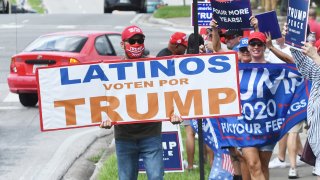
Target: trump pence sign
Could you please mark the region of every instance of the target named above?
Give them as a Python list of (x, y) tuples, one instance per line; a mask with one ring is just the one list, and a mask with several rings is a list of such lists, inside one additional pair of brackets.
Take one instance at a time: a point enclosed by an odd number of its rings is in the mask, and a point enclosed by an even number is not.
[(212, 54), (192, 56), (176, 56), (150, 59), (124, 60), (65, 66), (40, 68), (37, 73), (41, 130), (45, 131), (99, 125), (102, 120), (109, 118), (115, 124), (122, 124), (163, 121), (168, 120), (173, 113), (179, 114), (185, 119), (228, 116), (240, 114), (239, 82), (237, 57), (235, 53), (225, 53), (223, 54)]

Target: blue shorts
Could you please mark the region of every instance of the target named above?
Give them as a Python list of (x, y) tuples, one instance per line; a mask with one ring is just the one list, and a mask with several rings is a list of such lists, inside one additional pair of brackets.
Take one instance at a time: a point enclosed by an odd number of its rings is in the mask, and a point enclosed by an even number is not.
[(261, 151), (271, 151), (272, 152), (276, 144), (276, 143), (272, 144), (270, 144), (257, 148)]

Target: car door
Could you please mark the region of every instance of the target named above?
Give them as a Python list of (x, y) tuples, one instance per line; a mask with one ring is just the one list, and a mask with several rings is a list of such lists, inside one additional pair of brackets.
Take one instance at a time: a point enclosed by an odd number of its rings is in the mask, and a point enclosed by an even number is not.
[(120, 44), (121, 42), (121, 36), (118, 34), (105, 34), (107, 35), (103, 35), (96, 38), (94, 45), (96, 51), (99, 57), (99, 60), (105, 61), (106, 60), (111, 60), (120, 59), (123, 55), (123, 51)]

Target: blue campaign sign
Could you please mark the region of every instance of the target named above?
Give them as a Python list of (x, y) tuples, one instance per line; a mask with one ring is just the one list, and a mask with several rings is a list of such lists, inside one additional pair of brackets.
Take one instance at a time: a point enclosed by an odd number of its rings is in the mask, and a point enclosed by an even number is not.
[[(262, 146), (266, 144), (275, 143), (279, 140), (296, 124), (306, 119), (307, 114), (306, 112), (311, 83), (304, 79), (297, 70), (294, 64), (243, 64), (239, 63), (240, 89), (240, 93), (242, 108), (242, 116), (237, 117), (219, 118), (208, 118), (203, 123), (203, 129), (204, 139), (208, 146), (215, 151), (219, 150), (222, 147), (237, 147)], [(196, 129), (197, 121), (192, 121), (191, 125)]]
[[(162, 139), (163, 155), (164, 169), (166, 172), (173, 171), (171, 172), (183, 171), (182, 158), (181, 153), (181, 149), (179, 141), (178, 131), (174, 131), (170, 132), (162, 132)], [(139, 171), (145, 171), (145, 170), (142, 158), (140, 158), (139, 161)]]
[(220, 28), (227, 29), (251, 29), (250, 23), (249, 19), (252, 14), (251, 10), (250, 1), (251, 0), (211, 0), (211, 6), (213, 9), (213, 17), (217, 22)]
[[(212, 21), (212, 10), (211, 3), (198, 3), (198, 26), (209, 26), (210, 24), (211, 19)], [(193, 8), (191, 9), (192, 11), (192, 15), (194, 14), (193, 12)], [(194, 23), (192, 20), (192, 25), (194, 25)]]
[(240, 64), (240, 93), (242, 108), (242, 115), (238, 117), (220, 118), (214, 118), (210, 119), (213, 127), (217, 127), (215, 131), (220, 147), (236, 147), (261, 146), (272, 143), (276, 143), (284, 135), (296, 124), (306, 119), (306, 111), (308, 100), (308, 93), (311, 85), (302, 77), (293, 64), (287, 64), (283, 65), (275, 64)]
[[(277, 39), (281, 37), (281, 32), (278, 21), (276, 11), (268, 11), (270, 12), (266, 12), (258, 14), (255, 17), (258, 19), (259, 23), (258, 22), (259, 31), (265, 33), (270, 33), (272, 39)], [(271, 24), (273, 25), (270, 25)]]
[(300, 48), (304, 45), (301, 42), (306, 40), (307, 25), (308, 19), (308, 15), (310, 0), (289, 0), (288, 3), (287, 20), (288, 28), (288, 32), (285, 38), (287, 44), (295, 47)]

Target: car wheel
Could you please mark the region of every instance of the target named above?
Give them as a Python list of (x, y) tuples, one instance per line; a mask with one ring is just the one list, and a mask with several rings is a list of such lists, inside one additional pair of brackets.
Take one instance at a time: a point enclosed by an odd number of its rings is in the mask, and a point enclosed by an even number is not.
[(32, 107), (36, 105), (38, 101), (38, 97), (36, 93), (21, 93), (20, 95), (19, 93), (19, 98), (20, 102), (23, 106), (30, 107)]

